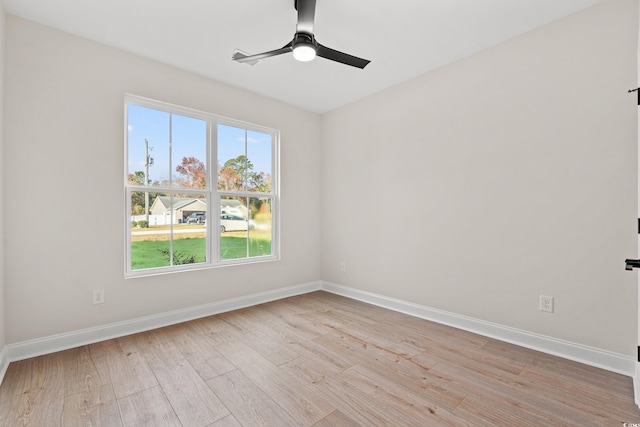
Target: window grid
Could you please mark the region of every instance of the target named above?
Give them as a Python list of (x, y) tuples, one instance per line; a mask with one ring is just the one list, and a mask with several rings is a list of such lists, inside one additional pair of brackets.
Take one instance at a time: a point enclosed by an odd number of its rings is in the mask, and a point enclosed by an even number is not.
[[(279, 256), (278, 203), (278, 175), (279, 131), (210, 114), (127, 94), (125, 98), (125, 148), (126, 244), (125, 277), (135, 277), (206, 268), (278, 260)], [(161, 182), (152, 182), (147, 173), (143, 176), (148, 182), (131, 182), (132, 173), (139, 174), (132, 165), (133, 150), (129, 145), (134, 143), (130, 138), (132, 128), (129, 111), (132, 106), (168, 114), (168, 178)], [(138, 238), (147, 231), (133, 227), (134, 210), (138, 209), (131, 200), (141, 193), (154, 193), (154, 203), (163, 195), (169, 199), (168, 230), (168, 257), (166, 265), (139, 266), (133, 263), (134, 254), (140, 253)], [(206, 139), (204, 159), (206, 175), (204, 188), (187, 188), (175, 181), (174, 173), (179, 162), (174, 134), (174, 118), (177, 116), (206, 122)], [(197, 260), (179, 252), (179, 245), (190, 239), (179, 237), (186, 229), (176, 207), (183, 199), (192, 199), (203, 202), (206, 217), (204, 234), (205, 250), (204, 259)], [(221, 145), (227, 143), (219, 134), (224, 127), (243, 130), (244, 142), (241, 156), (236, 159), (220, 158)], [(261, 171), (257, 173), (251, 171), (250, 134), (267, 137), (268, 143), (257, 143), (260, 148), (268, 147), (268, 162), (262, 162), (267, 172)], [(240, 190), (219, 190), (220, 162), (225, 160), (239, 169), (242, 186)], [(222, 219), (222, 213), (228, 210), (237, 214), (232, 220)], [(232, 207), (221, 204), (221, 200), (244, 200)], [(150, 218), (151, 205), (146, 204), (144, 208), (146, 217)], [(228, 232), (222, 232), (222, 221), (227, 223)], [(250, 188), (249, 178), (253, 178), (255, 188)], [(155, 256), (166, 249), (156, 249)], [(225, 256), (231, 250), (233, 255)], [(234, 219), (243, 217), (244, 221)]]

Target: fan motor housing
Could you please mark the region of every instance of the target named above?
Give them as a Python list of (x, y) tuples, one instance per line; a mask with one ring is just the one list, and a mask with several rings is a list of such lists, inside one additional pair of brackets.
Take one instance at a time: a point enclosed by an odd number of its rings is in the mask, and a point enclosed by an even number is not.
[(294, 48), (299, 45), (310, 45), (314, 47), (314, 49), (317, 49), (317, 43), (314, 36), (312, 34), (308, 34), (303, 32), (297, 32), (294, 36), (292, 44)]

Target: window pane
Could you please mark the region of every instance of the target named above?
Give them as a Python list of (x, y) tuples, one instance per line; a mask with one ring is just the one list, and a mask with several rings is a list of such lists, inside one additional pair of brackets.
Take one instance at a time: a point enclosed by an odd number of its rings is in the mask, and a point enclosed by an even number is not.
[[(131, 269), (135, 270), (206, 262), (206, 230), (204, 220), (206, 216), (206, 200), (198, 195), (191, 197), (184, 197), (173, 194), (143, 193), (131, 192), (131, 206), (139, 206), (138, 201), (148, 195), (150, 202), (149, 216), (143, 212), (139, 214), (132, 214), (131, 247)], [(132, 208), (132, 211), (140, 212), (140, 208)]]
[(218, 189), (225, 191), (252, 191), (271, 192), (272, 168), (272, 135), (224, 125), (218, 125)]
[(253, 131), (247, 131), (247, 156), (252, 167), (247, 171), (247, 191), (271, 192), (272, 166), (272, 135)]
[(223, 125), (218, 125), (218, 189), (225, 191), (243, 191), (245, 187), (245, 179), (247, 167), (246, 146), (246, 132), (244, 129)]
[[(146, 198), (152, 203), (158, 198), (158, 193), (138, 192), (131, 192), (131, 199), (132, 212), (131, 221), (131, 270), (135, 270), (162, 267), (171, 265), (168, 255), (171, 247), (170, 235), (166, 233), (165, 223), (167, 224), (171, 222), (171, 217), (167, 218), (163, 216), (151, 215), (146, 215), (143, 205)], [(168, 256), (162, 256), (165, 252)]]
[(272, 254), (272, 198), (249, 198), (249, 202), (251, 217), (249, 224), (249, 257), (267, 256)]
[(221, 211), (220, 218), (220, 259), (225, 260), (272, 255), (272, 241), (273, 237), (272, 226), (272, 198), (255, 198), (222, 196), (220, 200)]
[[(129, 182), (137, 185), (167, 185), (171, 176), (169, 157), (170, 113), (130, 104), (128, 104), (128, 122), (127, 126), (128, 136), (128, 166)], [(132, 183), (132, 178), (136, 180)], [(147, 178), (145, 183), (145, 174)]]
[(249, 227), (249, 211), (247, 207), (247, 197), (235, 197), (221, 196), (220, 201), (220, 258), (224, 260), (242, 258), (246, 258), (248, 254), (247, 244)]
[(202, 189), (206, 189), (207, 129), (206, 121), (198, 119), (172, 114), (172, 164), (175, 172), (174, 175), (173, 186), (183, 188)]
[(181, 224), (174, 227), (173, 240), (173, 265), (179, 265), (205, 263), (207, 260), (207, 255), (206, 230), (204, 222), (203, 223)]

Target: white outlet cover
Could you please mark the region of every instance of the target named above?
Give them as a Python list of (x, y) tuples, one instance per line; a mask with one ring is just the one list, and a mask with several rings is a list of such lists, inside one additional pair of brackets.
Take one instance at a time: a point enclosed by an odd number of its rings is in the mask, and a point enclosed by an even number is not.
[(540, 311), (542, 311), (552, 313), (554, 312), (554, 298), (550, 296), (546, 296), (542, 295), (540, 297), (540, 302), (539, 307)]
[(94, 290), (93, 293), (93, 304), (100, 304), (104, 303), (104, 290)]

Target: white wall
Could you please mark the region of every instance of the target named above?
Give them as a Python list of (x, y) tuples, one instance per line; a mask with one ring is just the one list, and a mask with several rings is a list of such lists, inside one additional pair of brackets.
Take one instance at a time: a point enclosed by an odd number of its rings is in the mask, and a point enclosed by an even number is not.
[[(637, 81), (638, 4), (633, 0), (610, 0), (466, 59), (323, 116), (323, 280), (629, 356), (635, 356), (637, 321), (637, 274), (624, 271), (624, 259), (637, 255), (637, 146), (636, 97), (626, 93)], [(538, 311), (539, 295), (555, 296), (556, 313), (550, 314)], [(339, 272), (340, 261), (346, 261), (347, 273)]]
[[(8, 180), (4, 196), (5, 212), (6, 318), (6, 341), (13, 343), (135, 318), (314, 281), (320, 279), (320, 165), (313, 161), (320, 156), (320, 117), (275, 101), (8, 15), (6, 24), (5, 111), (5, 176)], [(123, 97), (125, 93), (135, 94), (279, 129), (281, 133), (281, 214), (282, 261), (124, 280), (124, 142)], [(92, 210), (95, 222), (90, 223), (68, 214), (79, 209)], [(92, 289), (105, 289), (104, 305), (92, 305)]]

